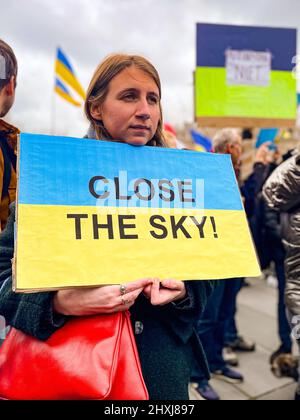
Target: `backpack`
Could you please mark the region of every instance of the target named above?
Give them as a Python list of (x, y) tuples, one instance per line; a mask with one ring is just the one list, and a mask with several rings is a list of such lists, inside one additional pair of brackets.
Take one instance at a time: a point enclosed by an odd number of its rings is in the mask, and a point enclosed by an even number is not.
[(2, 152), (4, 160), (4, 170), (3, 181), (2, 194), (0, 198), (0, 202), (1, 202), (3, 198), (7, 196), (11, 178), (11, 166), (13, 165), (14, 168), (16, 168), (16, 159), (8, 144), (5, 136), (0, 131), (0, 149)]

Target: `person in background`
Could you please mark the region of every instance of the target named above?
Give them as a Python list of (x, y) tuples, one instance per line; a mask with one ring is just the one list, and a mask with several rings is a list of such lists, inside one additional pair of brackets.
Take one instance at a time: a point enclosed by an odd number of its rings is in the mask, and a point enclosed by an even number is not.
[(0, 232), (4, 229), (9, 213), (9, 205), (16, 199), (16, 151), (17, 137), (19, 130), (6, 122), (2, 118), (6, 116), (14, 104), (18, 69), (17, 61), (14, 53), (11, 47), (0, 38)]
[[(14, 103), (18, 69), (17, 61), (14, 53), (12, 49), (7, 43), (0, 39), (0, 233), (5, 227), (9, 213), (9, 205), (16, 200), (16, 186), (17, 182), (16, 171), (16, 153), (17, 137), (19, 130), (6, 122), (2, 118), (6, 116)], [(5, 319), (0, 316), (0, 346), (5, 338), (7, 331)], [(0, 266), (2, 256), (0, 254)]]
[[(288, 322), (286, 314), (286, 307), (284, 299), (285, 281), (284, 260), (285, 262), (285, 250), (282, 242), (280, 213), (269, 207), (265, 201), (262, 192), (263, 186), (268, 178), (281, 162), (281, 156), (278, 150), (271, 143), (267, 142), (258, 149), (253, 172), (245, 182), (242, 188), (242, 192), (245, 198), (245, 207), (260, 263), (262, 270), (267, 269), (273, 261), (274, 262), (276, 275), (278, 284), (278, 304), (277, 319), (279, 336), (281, 342), (279, 348), (274, 351), (270, 358), (271, 365), (277, 357), (282, 354), (290, 354), (292, 350), (291, 329)], [(292, 156), (291, 151), (282, 157), (283, 162)]]
[(277, 280), (278, 294), (278, 303), (277, 318), (278, 332), (280, 340), (280, 346), (270, 355), (270, 364), (272, 365), (275, 359), (282, 354), (292, 354), (292, 348), (291, 329), (287, 318), (285, 300), (284, 296), (286, 283), (284, 266), (285, 262), (286, 254), (282, 240), (281, 225), (281, 218), (279, 213), (268, 206), (261, 194), (261, 196), (264, 228), (266, 237), (266, 243), (269, 252), (270, 260), (274, 262)]
[[(251, 342), (248, 343), (244, 338), (238, 335), (235, 319), (237, 295), (241, 288), (242, 279), (232, 279), (228, 280), (219, 280), (215, 282), (215, 288), (213, 293), (209, 300), (204, 312), (198, 322), (198, 333), (205, 350), (208, 360), (210, 370), (215, 378), (223, 380), (230, 383), (241, 383), (244, 379), (242, 375), (229, 367), (229, 362), (236, 364), (237, 358), (230, 348), (225, 355), (224, 350), (226, 345), (226, 341), (231, 340), (232, 349), (246, 351), (254, 351), (256, 345)], [(230, 154), (235, 172), (237, 178), (240, 172), (242, 149), (242, 141), (238, 132), (231, 129), (223, 129), (216, 134), (213, 140), (213, 145), (215, 153)], [(191, 379), (196, 385), (195, 389), (204, 399), (213, 400), (217, 400), (221, 398), (208, 382), (199, 368), (195, 364)], [(227, 361), (223, 356), (228, 356)]]
[[(263, 196), (268, 206), (272, 209), (282, 214), (282, 237), (286, 252), (285, 267), (286, 284), (285, 293), (285, 300), (288, 311), (289, 319), (294, 336), (297, 340), (298, 345), (300, 350), (299, 322), (300, 316), (300, 282), (299, 278), (300, 266), (300, 235), (299, 237), (300, 224), (300, 154), (298, 153), (282, 164), (274, 171), (265, 184), (263, 190)], [(300, 375), (298, 385), (295, 396), (295, 400), (300, 400)]]

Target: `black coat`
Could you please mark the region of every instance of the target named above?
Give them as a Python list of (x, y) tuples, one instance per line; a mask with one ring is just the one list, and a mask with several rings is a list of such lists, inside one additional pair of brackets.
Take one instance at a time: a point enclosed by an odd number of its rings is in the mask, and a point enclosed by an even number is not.
[[(132, 324), (135, 332), (144, 376), (151, 399), (188, 399), (188, 386), (190, 375), (191, 358), (195, 357), (209, 378), (206, 358), (194, 328), (205, 306), (213, 287), (211, 281), (201, 282), (186, 282), (189, 299), (179, 304), (171, 304), (161, 307), (153, 307), (144, 296), (140, 296), (135, 304), (131, 309)], [(0, 236), (0, 288), (0, 314), (4, 316), (8, 324), (20, 330), (41, 340), (45, 340), (68, 321), (68, 317), (54, 313), (52, 306), (53, 297), (55, 292), (50, 292), (30, 294), (15, 294), (12, 290), (12, 273), (10, 260), (13, 256), (14, 246), (13, 224), (14, 220), (14, 206), (6, 229)]]

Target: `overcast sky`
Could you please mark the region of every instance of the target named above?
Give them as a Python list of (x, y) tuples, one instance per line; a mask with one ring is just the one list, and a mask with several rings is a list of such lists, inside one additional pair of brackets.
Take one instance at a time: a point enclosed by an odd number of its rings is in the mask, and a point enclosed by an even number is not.
[(77, 109), (53, 94), (54, 78), (54, 64), (56, 47), (60, 46), (70, 59), (80, 81), (86, 89), (93, 72), (101, 60), (108, 54), (114, 52), (125, 52), (142, 54), (149, 58), (159, 71), (162, 80), (164, 119), (174, 125), (193, 120), (193, 102), (192, 73), (196, 64), (196, 22), (286, 27), (300, 29), (300, 0), (253, 0), (245, 3), (240, 0), (11, 0), (0, 0), (0, 37), (9, 43), (14, 49), (19, 62), (19, 74), (16, 103), (9, 119), (24, 131), (50, 133), (54, 108), (55, 133), (76, 136), (83, 136), (87, 126), (82, 109)]

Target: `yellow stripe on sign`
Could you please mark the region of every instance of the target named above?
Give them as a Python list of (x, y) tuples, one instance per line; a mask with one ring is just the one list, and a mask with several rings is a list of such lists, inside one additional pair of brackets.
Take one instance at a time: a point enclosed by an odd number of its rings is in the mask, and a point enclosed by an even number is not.
[[(260, 272), (244, 212), (240, 211), (207, 210), (202, 211), (176, 209), (169, 211), (162, 209), (125, 208), (29, 205), (18, 204), (18, 232), (16, 290), (37, 289), (54, 289), (73, 286), (92, 286), (104, 284), (117, 284), (133, 281), (140, 278), (173, 278), (179, 280), (203, 280), (250, 276), (259, 276)], [(31, 243), (37, 243), (36, 249), (32, 249)]]

